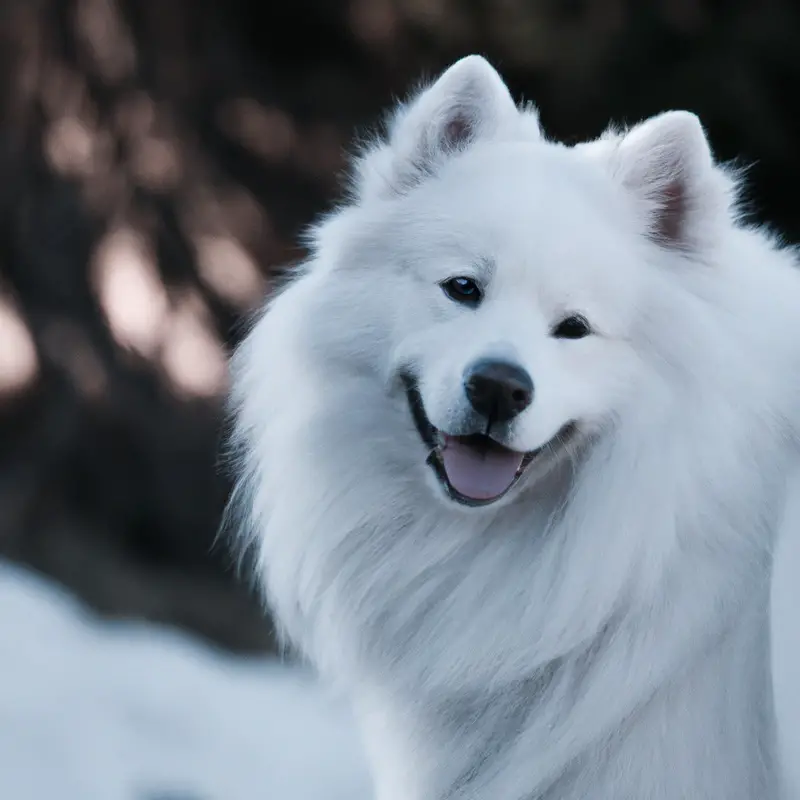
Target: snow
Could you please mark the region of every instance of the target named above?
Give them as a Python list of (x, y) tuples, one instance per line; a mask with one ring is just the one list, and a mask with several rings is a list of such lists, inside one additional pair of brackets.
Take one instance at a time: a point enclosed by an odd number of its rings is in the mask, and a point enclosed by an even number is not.
[(33, 574), (0, 561), (0, 798), (19, 800), (345, 800), (371, 800), (370, 781), (354, 725), (345, 707), (327, 695), (308, 672), (267, 659), (239, 659), (216, 651), (180, 633), (142, 623), (107, 622), (95, 618), (71, 596)]

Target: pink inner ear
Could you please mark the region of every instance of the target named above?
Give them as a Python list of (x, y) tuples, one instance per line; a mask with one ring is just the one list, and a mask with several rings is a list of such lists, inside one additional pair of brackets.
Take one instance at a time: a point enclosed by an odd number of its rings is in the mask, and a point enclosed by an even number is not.
[(684, 237), (684, 223), (686, 218), (688, 201), (685, 184), (680, 180), (675, 180), (664, 186), (659, 195), (659, 202), (658, 216), (653, 232), (654, 236), (662, 243), (669, 245), (681, 245)]
[(447, 122), (442, 133), (443, 144), (445, 148), (454, 149), (469, 142), (473, 138), (474, 132), (474, 126), (468, 115), (459, 113)]

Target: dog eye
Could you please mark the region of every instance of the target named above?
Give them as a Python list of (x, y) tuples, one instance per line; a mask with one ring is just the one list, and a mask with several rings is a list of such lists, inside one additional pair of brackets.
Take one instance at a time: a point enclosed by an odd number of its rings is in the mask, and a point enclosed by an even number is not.
[(565, 318), (553, 328), (552, 334), (555, 338), (572, 339), (578, 339), (583, 338), (591, 334), (591, 329), (587, 320), (582, 315), (572, 315)]
[(482, 296), (481, 290), (475, 281), (469, 278), (463, 277), (454, 277), (443, 282), (440, 285), (447, 297), (454, 301), (465, 305), (476, 306), (480, 303)]

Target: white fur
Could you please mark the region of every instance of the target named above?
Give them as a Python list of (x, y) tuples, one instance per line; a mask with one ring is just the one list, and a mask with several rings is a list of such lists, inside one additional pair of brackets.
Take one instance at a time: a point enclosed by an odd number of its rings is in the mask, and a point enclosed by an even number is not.
[[(762, 231), (742, 226), (735, 215), (735, 177), (714, 163), (698, 119), (685, 112), (671, 112), (572, 149), (544, 140), (532, 110), (517, 110), (497, 73), (480, 57), (460, 61), (393, 118), (387, 140), (370, 147), (356, 164), (351, 202), (314, 229), (312, 256), (297, 279), (271, 302), (234, 357), (234, 403), (241, 472), (235, 498), (243, 513), (243, 541), (255, 545), (268, 600), (289, 640), (354, 698), (373, 760), (379, 800), (495, 800), (660, 799), (773, 800), (781, 796), (771, 681), (768, 619), (772, 549), (780, 527), (795, 528), (800, 509), (785, 502), (797, 488), (800, 284), (792, 255)], [(464, 508), (445, 498), (432, 476), (397, 373), (413, 368), (432, 424), (447, 429), (464, 409), (461, 373), (472, 358), (495, 352), (512, 354), (535, 378), (535, 401), (513, 426), (511, 443), (521, 451), (540, 447), (568, 420), (578, 420), (582, 435), (566, 457), (530, 474), (502, 501), (484, 508)], [(437, 283), (460, 274), (477, 277), (488, 287), (481, 307), (466, 310), (445, 297)], [(549, 328), (571, 310), (586, 315), (596, 332), (582, 340), (554, 340)]]

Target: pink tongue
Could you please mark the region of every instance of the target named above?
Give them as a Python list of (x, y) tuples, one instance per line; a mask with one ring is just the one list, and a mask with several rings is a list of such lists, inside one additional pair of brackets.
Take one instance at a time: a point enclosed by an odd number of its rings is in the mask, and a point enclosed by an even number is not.
[(498, 446), (482, 452), (464, 443), (458, 439), (446, 436), (442, 456), (444, 468), (451, 485), (462, 495), (468, 498), (478, 500), (488, 500), (493, 499), (504, 493), (511, 485), (521, 465), (524, 455)]

